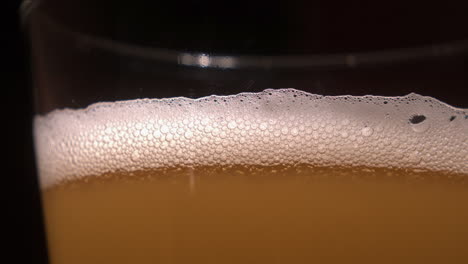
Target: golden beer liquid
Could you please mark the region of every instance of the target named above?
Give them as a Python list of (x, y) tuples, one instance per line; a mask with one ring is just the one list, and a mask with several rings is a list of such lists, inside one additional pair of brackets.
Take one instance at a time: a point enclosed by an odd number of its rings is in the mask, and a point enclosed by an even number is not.
[(290, 166), (241, 166), (178, 168), (107, 174), (59, 184), (44, 190), (43, 197), (46, 220), (51, 263), (283, 263), (468, 263), (468, 187), (465, 182), (466, 175), (450, 175), (442, 173), (405, 170), (365, 168), (316, 168), (304, 165)]
[(211, 96), (198, 99), (179, 98), (151, 99), (98, 103), (83, 109), (59, 109), (35, 118), (34, 128), (37, 163), (43, 198), (49, 254), (52, 264), (99, 263), (330, 263), (468, 263), (468, 117), (466, 109), (455, 108), (433, 98), (412, 94), (403, 97), (355, 96), (320, 96), (292, 89), (268, 90), (258, 93), (246, 93), (229, 96)]

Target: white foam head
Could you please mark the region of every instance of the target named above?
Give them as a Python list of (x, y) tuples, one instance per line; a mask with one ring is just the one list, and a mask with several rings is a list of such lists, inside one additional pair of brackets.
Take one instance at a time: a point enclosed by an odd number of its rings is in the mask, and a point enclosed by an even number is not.
[(259, 93), (245, 93), (229, 96), (213, 96), (197, 99), (180, 98), (158, 99), (146, 99), (94, 104), (85, 109), (75, 110), (67, 109), (54, 111), (44, 116), (36, 116), (34, 124), (36, 150), (41, 184), (44, 188), (60, 181), (115, 171), (128, 171), (164, 167), (183, 166), (241, 164), (252, 165), (268, 165), (304, 163), (319, 166), (359, 166), (420, 169), (468, 174), (468, 122), (466, 109), (456, 109), (433, 98), (412, 94), (403, 97), (353, 96), (320, 96), (292, 89), (268, 90)]

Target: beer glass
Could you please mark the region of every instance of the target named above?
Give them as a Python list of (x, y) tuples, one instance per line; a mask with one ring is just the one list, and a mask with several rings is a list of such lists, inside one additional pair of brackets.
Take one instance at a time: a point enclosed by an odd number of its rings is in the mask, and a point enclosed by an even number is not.
[[(25, 1), (24, 16), (31, 43), (32, 72), (37, 114), (34, 119), (34, 138), (50, 263), (441, 263), (466, 263), (468, 259), (468, 156), (467, 69), (468, 43), (463, 31), (436, 29), (425, 31), (397, 9), (372, 16), (375, 27), (364, 18), (336, 10), (331, 4), (312, 5), (278, 2), (241, 4), (197, 3), (106, 1)], [(440, 7), (439, 11), (448, 22), (458, 24), (461, 14)], [(432, 27), (432, 20), (422, 13), (420, 19)], [(341, 7), (355, 14), (359, 7)], [(393, 12), (400, 19), (387, 23)]]

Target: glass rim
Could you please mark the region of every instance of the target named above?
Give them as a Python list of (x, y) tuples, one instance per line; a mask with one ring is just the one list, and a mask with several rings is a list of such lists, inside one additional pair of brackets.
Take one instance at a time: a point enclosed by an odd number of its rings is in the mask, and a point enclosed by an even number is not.
[[(118, 54), (122, 56), (139, 58), (143, 60), (152, 60), (173, 65), (185, 66), (197, 68), (206, 68), (228, 70), (254, 69), (259, 70), (291, 69), (296, 70), (306, 68), (355, 68), (376, 65), (386, 65), (463, 55), (468, 54), (468, 39), (452, 41), (441, 43), (404, 48), (386, 49), (354, 52), (311, 54), (285, 55), (242, 55), (221, 54), (202, 52), (192, 52), (170, 49), (144, 46), (123, 41), (114, 40), (73, 30), (65, 25), (61, 25), (48, 15), (39, 13), (47, 23), (53, 25), (55, 29), (76, 39), (77, 44)], [(27, 27), (27, 18), (34, 7), (28, 5), (31, 1), (25, 0), (20, 11), (24, 27)]]

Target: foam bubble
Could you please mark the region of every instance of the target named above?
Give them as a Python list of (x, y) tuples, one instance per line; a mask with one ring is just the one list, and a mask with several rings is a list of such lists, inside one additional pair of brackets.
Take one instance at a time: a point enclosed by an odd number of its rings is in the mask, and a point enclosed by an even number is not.
[(71, 179), (108, 172), (177, 166), (245, 164), (250, 165), (271, 165), (304, 163), (320, 166), (338, 165), (401, 168), (410, 168), (461, 173), (468, 173), (468, 122), (466, 109), (457, 109), (430, 97), (413, 94), (401, 97), (355, 96), (324, 96), (311, 94), (293, 89), (268, 90), (258, 93), (245, 93), (229, 96), (211, 96), (198, 99), (179, 98), (159, 99), (146, 99), (94, 104), (85, 109), (74, 110), (68, 109), (56, 110), (44, 116), (36, 116), (34, 122), (35, 141), (41, 186), (45, 187), (66, 179)]

